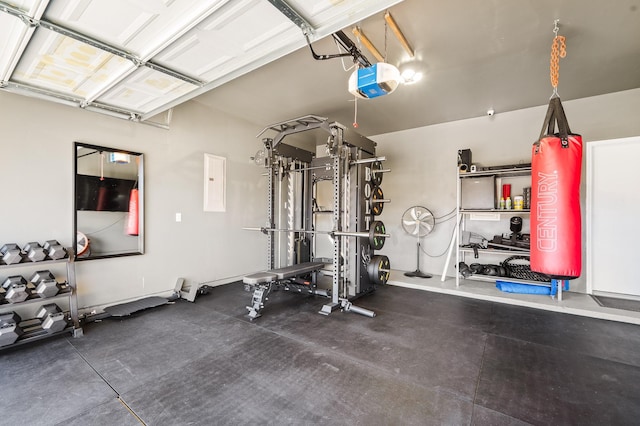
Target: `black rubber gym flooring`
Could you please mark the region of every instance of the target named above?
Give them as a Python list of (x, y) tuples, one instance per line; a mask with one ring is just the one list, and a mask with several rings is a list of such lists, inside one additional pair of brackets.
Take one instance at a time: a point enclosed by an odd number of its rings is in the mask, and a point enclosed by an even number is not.
[(279, 292), (272, 294), (262, 317), (250, 323), (245, 316), (250, 297), (238, 283), (217, 287), (194, 303), (180, 301), (122, 318), (114, 318), (86, 325), (83, 338), (62, 337), (0, 352), (0, 425), (231, 425), (254, 424), (291, 425), (329, 424), (334, 425), (518, 425), (527, 424), (550, 425), (637, 425), (640, 418), (640, 327), (632, 325), (516, 307), (396, 287), (384, 287), (356, 303), (377, 312), (375, 319), (338, 311), (327, 317), (316, 314), (326, 299)]

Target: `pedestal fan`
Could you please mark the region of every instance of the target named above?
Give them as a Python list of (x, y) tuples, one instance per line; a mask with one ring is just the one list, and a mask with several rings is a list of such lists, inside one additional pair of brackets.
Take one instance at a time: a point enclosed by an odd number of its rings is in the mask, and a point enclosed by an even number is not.
[(407, 272), (403, 275), (410, 277), (431, 278), (432, 275), (424, 273), (419, 269), (420, 263), (421, 239), (432, 231), (435, 224), (435, 220), (433, 214), (427, 208), (420, 206), (413, 206), (406, 210), (402, 217), (402, 227), (407, 233), (416, 237), (417, 243), (417, 263), (416, 270), (412, 272)]

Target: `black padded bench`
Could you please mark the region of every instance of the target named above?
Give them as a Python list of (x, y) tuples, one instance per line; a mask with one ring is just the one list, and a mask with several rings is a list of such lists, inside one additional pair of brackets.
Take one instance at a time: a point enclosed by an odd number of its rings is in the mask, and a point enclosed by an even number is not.
[(248, 317), (252, 320), (261, 316), (260, 312), (263, 307), (268, 295), (272, 288), (272, 285), (281, 286), (286, 290), (291, 290), (291, 287), (296, 287), (300, 292), (304, 287), (306, 292), (327, 296), (327, 292), (318, 290), (310, 286), (304, 286), (284, 280), (294, 279), (302, 275), (314, 273), (313, 282), (315, 283), (315, 275), (325, 264), (321, 262), (307, 262), (303, 263), (252, 274), (243, 277), (243, 282), (248, 291), (252, 286), (253, 290), (252, 302), (251, 306), (246, 306), (249, 311)]
[(297, 276), (317, 271), (321, 269), (325, 264), (321, 262), (306, 262), (303, 263), (256, 273), (248, 275), (243, 278), (243, 283), (253, 285), (265, 283), (297, 277)]

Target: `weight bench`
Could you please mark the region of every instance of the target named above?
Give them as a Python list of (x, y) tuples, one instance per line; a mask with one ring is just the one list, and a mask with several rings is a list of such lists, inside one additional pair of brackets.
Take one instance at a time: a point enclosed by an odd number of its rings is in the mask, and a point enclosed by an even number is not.
[[(301, 293), (318, 294), (326, 297), (330, 294), (325, 290), (320, 290), (316, 289), (317, 275), (318, 271), (326, 265), (321, 262), (307, 262), (252, 274), (243, 277), (244, 288), (249, 291), (253, 288), (252, 305), (246, 307), (249, 311), (248, 317), (252, 320), (261, 316), (260, 311), (263, 307), (268, 295), (274, 286), (282, 287), (286, 290), (296, 290)], [(301, 276), (310, 274), (312, 275), (311, 281), (302, 279)]]

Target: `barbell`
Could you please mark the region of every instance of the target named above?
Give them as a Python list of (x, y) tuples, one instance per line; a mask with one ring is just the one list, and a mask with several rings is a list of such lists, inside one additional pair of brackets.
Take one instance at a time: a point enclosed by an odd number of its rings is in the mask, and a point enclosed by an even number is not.
[(382, 221), (373, 221), (368, 232), (329, 231), (307, 230), (285, 229), (258, 227), (245, 227), (244, 230), (256, 231), (260, 231), (264, 233), (271, 232), (303, 233), (308, 234), (326, 234), (333, 238), (335, 236), (343, 236), (361, 238), (367, 238), (370, 244), (374, 250), (380, 250), (383, 246), (386, 238), (390, 237), (390, 234), (386, 233), (384, 225)]

